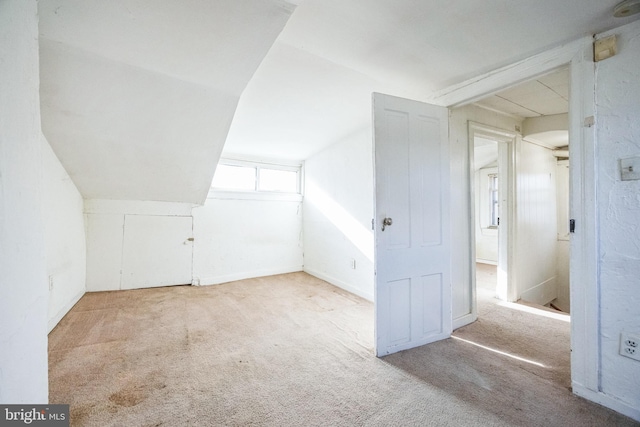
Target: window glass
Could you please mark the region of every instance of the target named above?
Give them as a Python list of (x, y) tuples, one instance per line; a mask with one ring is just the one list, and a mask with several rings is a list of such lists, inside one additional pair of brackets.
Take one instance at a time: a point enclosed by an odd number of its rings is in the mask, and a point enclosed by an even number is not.
[(296, 171), (282, 170), (260, 168), (259, 177), (259, 191), (266, 191), (294, 193), (298, 191), (297, 185), (298, 181), (298, 175)]
[(489, 186), (490, 208), (490, 226), (499, 226), (499, 210), (498, 187), (498, 177), (495, 173), (489, 176)]
[(212, 185), (213, 189), (256, 191), (256, 168), (252, 167), (219, 164), (216, 169)]

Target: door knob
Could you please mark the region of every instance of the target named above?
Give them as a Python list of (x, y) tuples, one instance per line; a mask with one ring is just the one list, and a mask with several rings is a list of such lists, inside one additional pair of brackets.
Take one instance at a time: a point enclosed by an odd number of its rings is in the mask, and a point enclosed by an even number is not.
[(382, 231), (385, 231), (386, 226), (391, 226), (392, 224), (392, 218), (384, 218), (382, 224), (383, 224), (382, 229)]

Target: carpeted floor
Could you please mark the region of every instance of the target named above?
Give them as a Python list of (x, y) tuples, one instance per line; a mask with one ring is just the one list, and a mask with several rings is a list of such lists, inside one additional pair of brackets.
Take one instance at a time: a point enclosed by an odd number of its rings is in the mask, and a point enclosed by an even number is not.
[(630, 426), (638, 424), (612, 411), (574, 396), (569, 391), (569, 322), (497, 304), (490, 292), (478, 286), (480, 320), (455, 332), (452, 339), (378, 359), (373, 356), (373, 308), (372, 304), (301, 272), (205, 287), (174, 287), (86, 294), (49, 335), (50, 403), (70, 403), (72, 425), (77, 426), (432, 426)]

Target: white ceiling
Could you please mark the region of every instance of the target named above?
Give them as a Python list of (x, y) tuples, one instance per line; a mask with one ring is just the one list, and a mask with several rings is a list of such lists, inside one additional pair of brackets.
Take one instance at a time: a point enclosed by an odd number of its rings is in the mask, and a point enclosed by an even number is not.
[(524, 118), (535, 117), (567, 113), (569, 105), (569, 68), (563, 68), (547, 75), (506, 90), (475, 103), (485, 107)]
[[(611, 16), (617, 0), (512, 0), (508, 1), (448, 0), (350, 0), (115, 0), (40, 0), (42, 130), (85, 198), (149, 200), (200, 202), (204, 199), (224, 140), (226, 154), (301, 161), (326, 147), (356, 135), (371, 135), (371, 93), (375, 91), (421, 100), (443, 88), (566, 42), (627, 23), (634, 18), (616, 19)], [(540, 106), (530, 106), (531, 114), (544, 114)], [(540, 83), (553, 88), (553, 82), (540, 78)]]
[[(617, 0), (512, 0), (508, 1), (436, 0), (421, 2), (410, 0), (303, 0), (244, 92), (225, 147), (225, 155), (250, 153), (260, 157), (300, 160), (370, 126), (371, 92), (377, 91), (425, 101), (432, 92), (527, 57), (563, 43), (629, 22), (611, 16)], [(517, 110), (516, 114), (545, 114), (547, 110), (536, 101), (531, 107)], [(535, 84), (554, 86), (553, 75)], [(546, 108), (563, 109), (564, 99)], [(557, 91), (565, 97), (566, 88), (556, 87)]]

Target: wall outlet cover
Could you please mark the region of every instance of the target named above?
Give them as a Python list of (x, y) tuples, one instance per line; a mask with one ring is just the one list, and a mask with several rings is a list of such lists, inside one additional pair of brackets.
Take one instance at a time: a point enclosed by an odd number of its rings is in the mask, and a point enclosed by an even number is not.
[(636, 336), (623, 332), (620, 336), (620, 348), (619, 353), (623, 356), (639, 361), (640, 361), (640, 337)]

